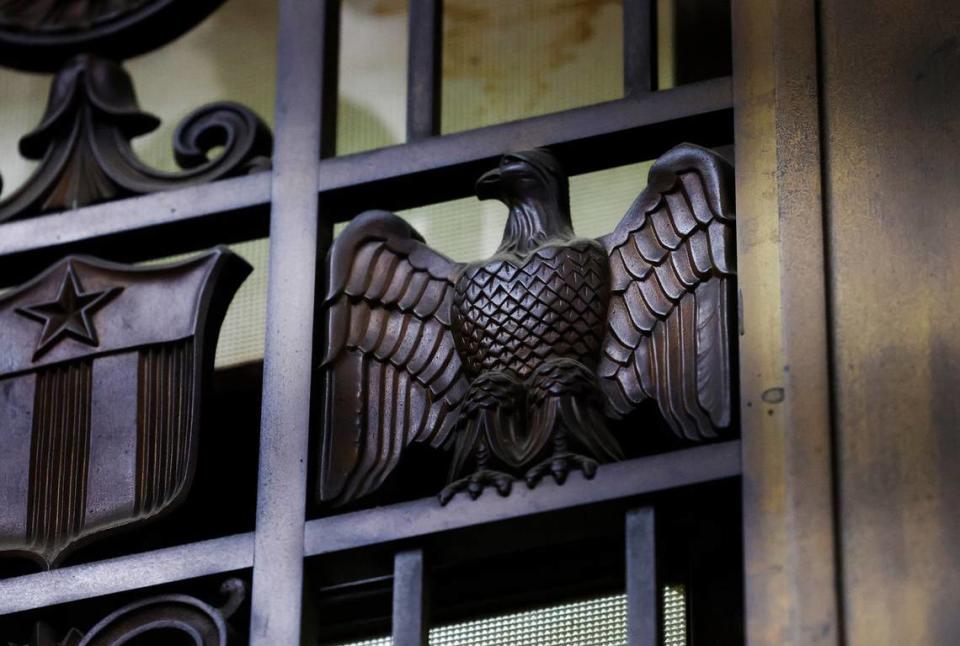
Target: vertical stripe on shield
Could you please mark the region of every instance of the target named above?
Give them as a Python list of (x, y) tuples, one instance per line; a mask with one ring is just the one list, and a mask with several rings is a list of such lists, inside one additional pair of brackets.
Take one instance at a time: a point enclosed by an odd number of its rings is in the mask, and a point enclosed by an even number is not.
[(193, 450), (194, 430), (192, 425), (194, 360), (192, 340), (151, 346), (140, 352), (138, 391), (138, 430), (139, 434), (136, 500), (138, 514), (145, 515), (156, 513), (162, 509), (181, 492), (186, 480)]
[(122, 354), (100, 357), (93, 361), (90, 452), (87, 491), (85, 527), (89, 529), (131, 519), (134, 515), (137, 454), (137, 401), (139, 352), (130, 352)]
[(0, 475), (0, 546), (10, 543), (21, 545), (26, 536), (28, 505), (28, 495), (34, 396), (36, 377), (34, 373), (0, 380)]
[(81, 360), (46, 368), (37, 373), (34, 404), (28, 525), (28, 537), (48, 562), (56, 558), (60, 551), (79, 535), (84, 523), (90, 423), (91, 365), (90, 360)]

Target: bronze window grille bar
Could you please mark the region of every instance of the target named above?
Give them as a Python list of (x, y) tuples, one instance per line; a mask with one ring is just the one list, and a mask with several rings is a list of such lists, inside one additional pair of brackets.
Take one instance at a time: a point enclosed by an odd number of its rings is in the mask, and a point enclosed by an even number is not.
[(626, 538), (626, 578), (628, 646), (656, 646), (659, 642), (658, 624), (657, 620), (658, 594), (656, 558), (655, 511), (650, 506), (627, 511), (625, 524)]
[(407, 115), (407, 141), (411, 142), (441, 134), (441, 75), (443, 20), (443, 0), (411, 0), (409, 6), (409, 39)]
[(654, 44), (653, 17), (652, 5), (655, 0), (623, 0), (623, 56), (624, 94), (628, 97), (635, 97), (654, 89), (653, 76), (656, 68), (655, 59), (656, 48)]
[(396, 552), (394, 563), (392, 620), (392, 632), (393, 646), (426, 646), (428, 642), (427, 593), (428, 584), (424, 562), (424, 554), (422, 549), (415, 549)]

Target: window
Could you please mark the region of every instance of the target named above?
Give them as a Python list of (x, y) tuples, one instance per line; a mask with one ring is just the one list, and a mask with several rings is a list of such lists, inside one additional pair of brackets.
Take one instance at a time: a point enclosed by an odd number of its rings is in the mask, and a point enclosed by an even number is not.
[[(163, 524), (90, 545), (61, 567), (44, 573), (13, 565), (0, 580), (0, 624), (13, 641), (27, 641), (34, 621), (48, 622), (61, 640), (69, 628), (89, 630), (98, 618), (140, 598), (183, 592), (215, 603), (221, 581), (236, 576), (252, 589), (230, 622), (250, 644), (349, 644), (412, 643), (428, 632), (432, 644), (640, 644), (652, 636), (665, 645), (688, 644), (709, 633), (716, 644), (743, 641), (737, 435), (699, 446), (626, 440), (629, 460), (603, 466), (594, 481), (581, 478), (528, 491), (517, 482), (514, 493), (441, 509), (433, 496), (446, 474), (434, 452), (412, 450), (380, 496), (337, 509), (314, 501), (322, 436), (323, 379), (318, 371), (327, 330), (320, 312), (326, 250), (347, 222), (368, 208), (393, 209), (422, 233), (430, 244), (460, 261), (489, 257), (503, 232), (504, 207), (472, 198), (473, 184), (505, 151), (549, 147), (570, 175), (573, 219), (578, 234), (595, 238), (612, 230), (643, 185), (653, 159), (685, 140), (729, 155), (733, 142), (728, 3), (691, 0), (475, 3), (462, 0), (320, 0), (308, 4), (281, 0), (277, 26), (268, 0), (229, 0), (208, 19), (163, 50), (127, 61), (143, 106), (177, 122), (183, 106), (234, 97), (254, 107), (274, 128), (273, 169), (140, 196), (128, 196), (0, 224), (0, 269), (9, 288), (68, 252), (94, 253), (116, 260), (147, 263), (226, 243), (256, 267), (223, 324), (204, 429), (222, 441), (204, 444), (191, 498)], [(49, 77), (10, 77), (8, 87), (23, 87), (23, 103), (38, 111)], [(135, 146), (137, 153), (160, 169), (174, 170), (157, 138), (170, 139), (169, 128)], [(687, 56), (676, 44), (700, 39), (706, 52)], [(2, 159), (11, 186), (26, 178)], [(277, 41), (276, 74), (270, 72), (274, 32)]]

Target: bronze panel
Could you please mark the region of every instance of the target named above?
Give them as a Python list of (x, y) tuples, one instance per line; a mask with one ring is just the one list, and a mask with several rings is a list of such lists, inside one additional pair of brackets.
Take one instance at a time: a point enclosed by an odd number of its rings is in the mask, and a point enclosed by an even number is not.
[(812, 0), (740, 0), (732, 2), (738, 221), (738, 283), (741, 291), (740, 370), (743, 465), (743, 503), (747, 641), (751, 644), (837, 644), (839, 637), (834, 540), (829, 387), (823, 224), (821, 207), (815, 4)]
[(829, 225), (838, 461), (843, 571), (842, 583), (847, 643), (870, 646), (956, 644), (960, 628), (960, 516), (957, 512), (960, 482), (960, 261), (960, 5), (954, 0), (913, 3), (897, 0), (876, 0), (870, 3), (826, 2), (821, 7), (826, 172), (825, 179)]

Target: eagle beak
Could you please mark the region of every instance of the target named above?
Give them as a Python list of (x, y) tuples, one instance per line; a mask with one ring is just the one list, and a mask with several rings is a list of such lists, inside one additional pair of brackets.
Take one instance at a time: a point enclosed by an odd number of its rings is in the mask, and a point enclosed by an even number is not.
[(491, 199), (499, 199), (501, 194), (501, 186), (502, 174), (498, 167), (482, 175), (477, 181), (475, 185), (475, 193), (480, 200)]

